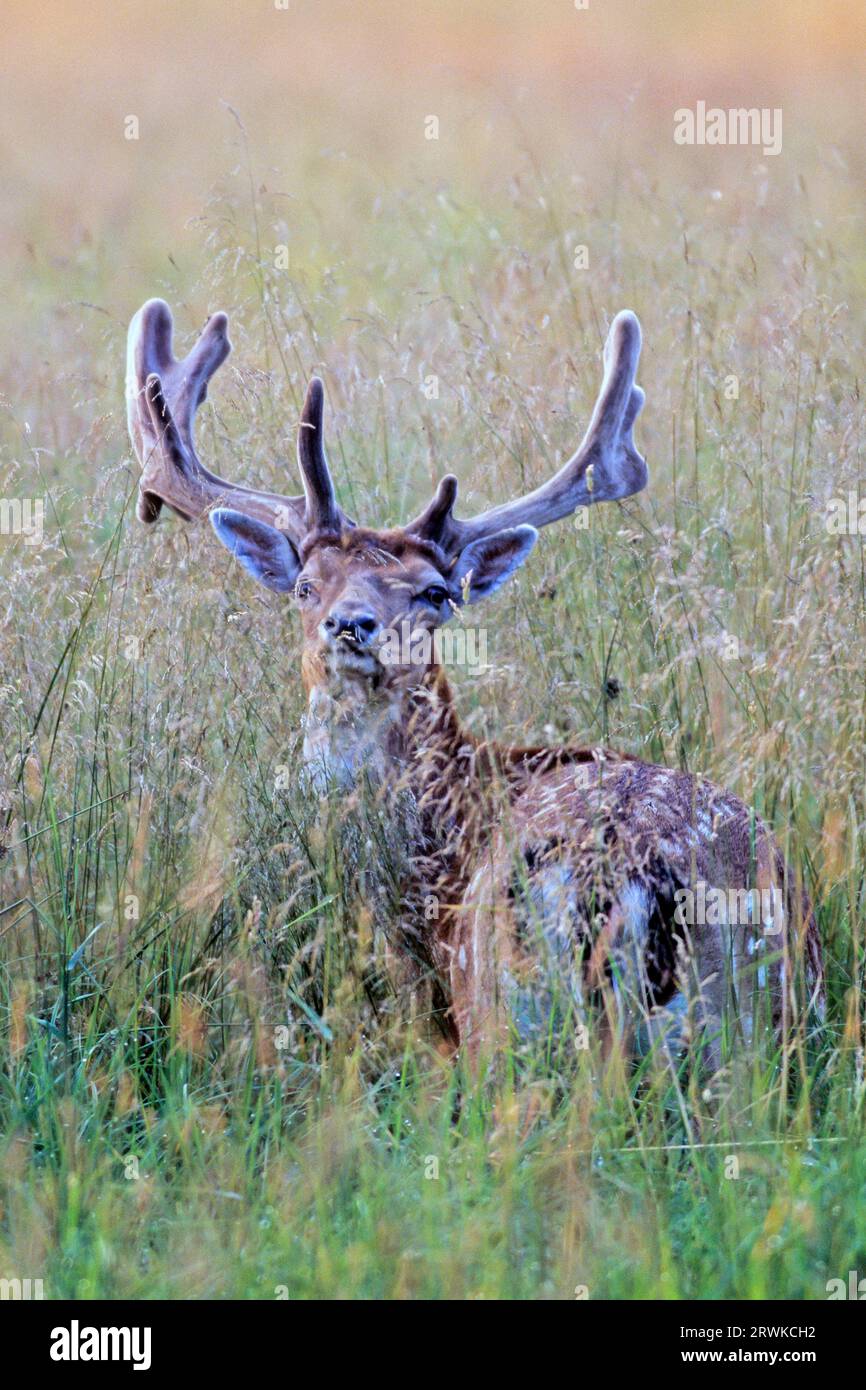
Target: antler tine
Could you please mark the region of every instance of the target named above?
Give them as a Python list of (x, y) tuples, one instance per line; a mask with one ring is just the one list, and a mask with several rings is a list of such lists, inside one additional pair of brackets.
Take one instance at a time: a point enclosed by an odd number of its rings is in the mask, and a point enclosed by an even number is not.
[(306, 497), (305, 520), (309, 530), (340, 531), (343, 525), (351, 525), (343, 515), (337, 505), (332, 481), (325, 453), (323, 433), (324, 389), (321, 379), (315, 376), (310, 381), (303, 406), (298, 433), (297, 455)]
[(416, 534), (432, 539), (440, 539), (447, 528), (449, 522), (457, 524), (451, 515), (458, 491), (458, 480), (452, 473), (442, 478), (438, 485), (433, 498), (424, 511), (406, 529)]
[(461, 522), (452, 515), (458, 485), (451, 475), (442, 480), (431, 504), (406, 528), (409, 532), (435, 541), (449, 554), (454, 554), (470, 542), (522, 523), (542, 527), (573, 513), (578, 506), (630, 496), (644, 489), (649, 478), (645, 462), (635, 447), (631, 431), (644, 402), (644, 392), (634, 383), (641, 347), (640, 322), (630, 310), (617, 314), (609, 331), (604, 350), (604, 379), (587, 432), (577, 451), (554, 477), (528, 494)]
[(197, 519), (218, 505), (226, 505), (278, 528), (298, 543), (306, 536), (305, 497), (262, 492), (229, 483), (208, 470), (197, 457), (192, 429), (196, 409), (206, 397), (208, 381), (232, 350), (227, 334), (227, 317), (222, 312), (212, 315), (191, 351), (179, 362), (172, 353), (172, 312), (162, 299), (151, 299), (136, 313), (129, 326), (126, 389), (128, 425), (132, 443), (142, 468), (137, 513), (142, 522), (156, 522), (164, 502), (186, 520)]

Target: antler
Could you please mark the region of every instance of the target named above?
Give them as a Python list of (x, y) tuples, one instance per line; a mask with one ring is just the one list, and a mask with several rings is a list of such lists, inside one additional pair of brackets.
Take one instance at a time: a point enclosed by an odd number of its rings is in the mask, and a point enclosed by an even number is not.
[(450, 474), (441, 481), (431, 503), (405, 530), (438, 544), (449, 554), (456, 554), (470, 542), (521, 524), (543, 527), (574, 512), (578, 506), (630, 496), (644, 489), (649, 477), (644, 459), (636, 450), (632, 436), (633, 425), (643, 405), (645, 393), (634, 383), (642, 343), (639, 321), (631, 311), (621, 311), (613, 321), (604, 348), (604, 380), (586, 435), (575, 454), (554, 477), (527, 495), (495, 507), (471, 519), (459, 520), (452, 515), (457, 493), (457, 479)]
[(338, 529), (354, 524), (338, 509), (322, 443), (324, 390), (321, 381), (314, 376), (308, 388), (299, 427), (298, 458), (305, 494), (290, 496), (258, 491), (226, 482), (203, 466), (196, 453), (192, 431), (195, 412), (206, 397), (208, 381), (231, 351), (225, 313), (212, 314), (193, 349), (179, 362), (172, 353), (172, 313), (163, 299), (151, 299), (136, 313), (129, 326), (126, 389), (128, 423), (131, 440), (142, 468), (137, 513), (142, 522), (155, 522), (164, 502), (186, 520), (196, 519), (219, 505), (225, 505), (279, 529), (298, 544), (311, 529)]

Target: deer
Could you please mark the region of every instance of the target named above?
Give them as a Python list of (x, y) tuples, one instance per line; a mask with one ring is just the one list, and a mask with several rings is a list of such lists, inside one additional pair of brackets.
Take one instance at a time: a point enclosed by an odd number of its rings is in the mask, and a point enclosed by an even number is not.
[[(297, 461), (303, 493), (285, 496), (227, 482), (199, 461), (192, 427), (211, 378), (230, 353), (227, 315), (215, 312), (186, 356), (174, 357), (172, 312), (162, 299), (150, 299), (129, 326), (126, 390), (129, 433), (140, 467), (136, 515), (151, 525), (165, 506), (189, 523), (207, 517), (217, 538), (255, 581), (295, 605), (302, 629), (301, 677), (307, 702), (299, 773), (313, 796), (372, 784), (395, 812), (407, 849), (391, 955), (410, 980), (431, 979), (433, 1007), (448, 1054), (478, 1068), (509, 1037), (536, 1038), (566, 1000), (579, 1018), (596, 1005), (599, 1031), (636, 1055), (640, 1039), (672, 1056), (699, 1042), (699, 1065), (715, 1077), (735, 1042), (751, 1047), (760, 1033), (782, 1044), (824, 1013), (824, 971), (816, 913), (769, 826), (743, 801), (700, 775), (601, 747), (514, 747), (475, 737), (463, 726), (448, 676), (433, 656), (383, 660), (386, 638), (400, 631), (428, 638), (467, 606), (490, 599), (528, 559), (543, 529), (585, 507), (632, 497), (646, 488), (649, 470), (632, 437), (645, 394), (635, 382), (643, 337), (637, 316), (627, 309), (613, 317), (604, 347), (602, 384), (583, 441), (559, 471), (531, 491), (464, 519), (455, 515), (458, 479), (445, 475), (426, 508), (404, 526), (380, 530), (355, 523), (338, 504), (323, 442), (324, 385), (316, 375), (309, 382), (297, 430)], [(714, 891), (721, 903), (700, 922), (687, 906)]]

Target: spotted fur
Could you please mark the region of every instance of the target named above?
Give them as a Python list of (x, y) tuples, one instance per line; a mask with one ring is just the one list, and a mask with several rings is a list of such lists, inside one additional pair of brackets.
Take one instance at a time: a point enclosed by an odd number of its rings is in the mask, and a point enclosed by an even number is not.
[[(493, 593), (531, 553), (540, 528), (591, 504), (638, 494), (649, 477), (632, 432), (645, 398), (636, 381), (642, 334), (636, 316), (626, 309), (613, 319), (605, 346), (602, 386), (583, 441), (556, 474), (529, 492), (466, 519), (454, 516), (458, 481), (446, 475), (428, 506), (405, 527), (379, 531), (358, 527), (338, 506), (323, 447), (324, 384), (311, 380), (298, 425), (298, 461), (304, 495), (288, 497), (237, 487), (199, 463), (192, 422), (213, 373), (230, 351), (225, 314), (214, 314), (185, 359), (173, 357), (171, 312), (162, 300), (150, 300), (132, 319), (128, 338), (127, 409), (130, 435), (142, 466), (138, 516), (152, 524), (165, 503), (187, 520), (208, 515), (226, 548), (262, 585), (296, 600), (304, 632), (302, 675), (308, 698), (302, 776), (311, 795), (337, 788), (347, 795), (362, 782), (374, 785), (388, 841), (399, 846), (399, 881), (366, 867), (357, 886), (388, 924), (394, 960), (405, 963), (409, 986), (432, 980), (432, 1002), (449, 1045), (476, 1059), (510, 1027), (529, 1036), (546, 1028), (561, 1007), (580, 1013), (599, 1000), (612, 1029), (672, 1048), (676, 1038), (701, 1033), (711, 1070), (721, 1063), (723, 1022), (729, 1000), (748, 1040), (760, 1026), (785, 1039), (823, 1004), (820, 944), (814, 914), (768, 827), (739, 800), (699, 777), (589, 748), (507, 748), (475, 740), (461, 726), (447, 680), (436, 664), (385, 664), (376, 653), (380, 635), (404, 622), (429, 635), (458, 608)], [(770, 937), (761, 922), (726, 919), (694, 925), (677, 918), (677, 896), (701, 883), (728, 890), (777, 890), (785, 905), (783, 929)], [(348, 822), (346, 865), (353, 863)]]

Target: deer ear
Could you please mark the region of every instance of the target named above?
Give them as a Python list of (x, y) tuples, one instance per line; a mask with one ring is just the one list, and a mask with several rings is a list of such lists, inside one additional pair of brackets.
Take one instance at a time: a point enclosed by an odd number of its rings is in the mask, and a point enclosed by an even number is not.
[(531, 525), (520, 525), (493, 534), (489, 537), (470, 542), (459, 554), (452, 573), (452, 583), (467, 595), (466, 602), (473, 603), (495, 592), (516, 570), (525, 561), (538, 539), (538, 531)]
[(283, 533), (273, 527), (234, 510), (219, 508), (211, 512), (211, 523), (216, 534), (225, 547), (236, 557), (252, 577), (265, 586), (278, 592), (290, 592), (302, 567), (296, 550)]

